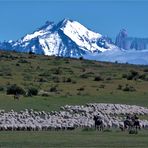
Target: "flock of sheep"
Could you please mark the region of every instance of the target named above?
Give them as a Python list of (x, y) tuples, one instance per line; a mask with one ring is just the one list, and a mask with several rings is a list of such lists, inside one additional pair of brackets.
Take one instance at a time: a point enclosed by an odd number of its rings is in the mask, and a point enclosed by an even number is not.
[[(108, 128), (118, 128), (122, 126), (124, 126), (123, 121), (124, 121), (127, 114), (135, 114), (141, 116), (148, 116), (148, 108), (138, 106), (134, 105), (111, 104), (99, 103), (91, 103), (89, 104), (84, 105), (86, 106), (80, 105), (74, 105), (76, 106), (67, 105), (63, 107), (61, 107), (60, 111), (53, 111), (49, 112), (41, 111), (35, 111), (32, 109), (25, 109), (24, 111), (20, 111), (19, 113), (12, 110), (9, 112), (5, 112), (4, 110), (0, 110), (0, 130), (35, 130), (52, 130), (67, 129), (71, 130), (77, 128), (93, 128), (94, 126), (94, 121), (93, 119), (94, 115), (99, 115), (101, 118), (105, 127)], [(140, 126), (144, 128), (148, 128), (148, 120), (140, 120)]]

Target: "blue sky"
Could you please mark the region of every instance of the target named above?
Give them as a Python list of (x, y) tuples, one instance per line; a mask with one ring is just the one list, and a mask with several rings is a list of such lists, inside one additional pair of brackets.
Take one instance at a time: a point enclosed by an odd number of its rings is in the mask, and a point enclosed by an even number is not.
[(10, 39), (14, 40), (18, 39), (28, 33), (30, 33), (44, 24), (47, 20), (56, 22), (56, 23), (64, 18), (68, 18), (79, 21), (80, 23), (94, 31), (98, 32), (104, 35), (107, 35), (111, 37), (115, 37), (119, 30), (123, 28), (127, 29), (129, 36), (144, 37), (148, 37), (148, 1), (140, 0), (124, 0), (126, 1), (109, 0), (53, 0), (0, 0), (0, 41), (6, 40), (10, 40)]

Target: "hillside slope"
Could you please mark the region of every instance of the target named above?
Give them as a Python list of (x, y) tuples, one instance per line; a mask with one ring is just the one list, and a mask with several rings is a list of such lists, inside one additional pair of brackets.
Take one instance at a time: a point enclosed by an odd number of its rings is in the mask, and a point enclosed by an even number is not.
[[(0, 54), (0, 108), (8, 110), (12, 108), (16, 110), (20, 110), (26, 108), (31, 108), (41, 110), (48, 110), (57, 109), (59, 106), (67, 104), (81, 104), (97, 102), (119, 103), (134, 104), (148, 106), (147, 102), (148, 94), (147, 90), (148, 86), (148, 66), (139, 66), (124, 64), (116, 64), (104, 62), (90, 61), (89, 60), (77, 59), (63, 58), (46, 56), (25, 54), (23, 53), (7, 52), (1, 51)], [(13, 85), (14, 84), (20, 87), (27, 93), (28, 88), (32, 87), (38, 89), (38, 96), (27, 97), (21, 96), (20, 102), (13, 100), (13, 96), (6, 93), (8, 88)]]

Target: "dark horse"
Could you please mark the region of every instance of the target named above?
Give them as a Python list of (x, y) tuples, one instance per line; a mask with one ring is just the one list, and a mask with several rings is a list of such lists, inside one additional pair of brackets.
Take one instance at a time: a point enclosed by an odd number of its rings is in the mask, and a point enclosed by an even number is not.
[(17, 92), (15, 95), (14, 93), (14, 100), (19, 100), (20, 96)]
[(95, 125), (95, 130), (103, 131), (103, 127), (104, 128), (102, 119), (98, 116), (94, 116), (93, 121), (94, 119)]
[(140, 123), (137, 116), (133, 116), (132, 118), (129, 118), (124, 121), (124, 129), (128, 129), (129, 133), (132, 134), (133, 133), (137, 134), (138, 133), (138, 129), (140, 129)]

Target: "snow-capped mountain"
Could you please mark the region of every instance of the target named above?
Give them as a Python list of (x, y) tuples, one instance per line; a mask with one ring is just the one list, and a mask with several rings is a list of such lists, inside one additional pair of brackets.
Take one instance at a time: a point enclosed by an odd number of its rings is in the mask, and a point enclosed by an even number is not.
[(12, 41), (0, 43), (0, 49), (10, 50), (14, 50), (20, 52), (32, 52), (36, 54), (54, 55), (56, 56), (77, 57), (92, 53), (98, 53), (115, 49), (118, 47), (114, 45), (109, 42), (108, 41), (104, 36), (98, 33), (96, 33), (88, 29), (79, 23), (80, 22), (69, 20), (70, 19), (65, 19), (58, 23), (59, 24), (55, 24), (52, 22), (48, 22), (47, 20), (46, 24), (32, 33), (26, 35), (20, 39), (16, 41)]

